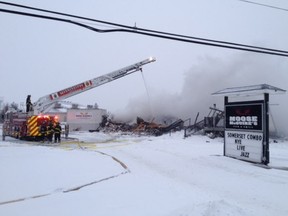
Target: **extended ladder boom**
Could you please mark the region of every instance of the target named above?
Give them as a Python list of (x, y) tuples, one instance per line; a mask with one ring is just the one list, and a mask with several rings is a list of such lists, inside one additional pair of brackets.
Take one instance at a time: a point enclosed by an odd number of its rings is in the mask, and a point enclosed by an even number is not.
[(143, 65), (156, 61), (155, 57), (151, 57), (149, 58), (139, 62), (123, 68), (101, 76), (78, 84), (51, 94), (44, 96), (40, 98), (35, 102), (33, 107), (34, 111), (34, 115), (38, 115), (38, 114), (47, 112), (56, 102), (60, 101), (78, 94), (104, 84), (125, 76), (140, 70)]

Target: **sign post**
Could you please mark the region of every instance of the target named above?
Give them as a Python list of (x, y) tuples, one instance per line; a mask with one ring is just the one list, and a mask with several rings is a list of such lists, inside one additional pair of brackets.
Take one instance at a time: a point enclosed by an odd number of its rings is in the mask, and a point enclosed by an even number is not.
[(264, 164), (268, 164), (270, 161), (269, 141), (269, 95), (268, 93), (264, 93), (264, 126), (264, 130), (267, 132), (264, 134), (263, 153), (263, 160), (268, 162)]

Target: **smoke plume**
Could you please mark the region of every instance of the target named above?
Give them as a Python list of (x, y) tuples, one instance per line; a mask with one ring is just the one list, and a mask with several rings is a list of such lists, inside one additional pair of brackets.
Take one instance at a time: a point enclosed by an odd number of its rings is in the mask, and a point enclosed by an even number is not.
[[(236, 87), (261, 84), (267, 84), (284, 89), (288, 89), (288, 75), (287, 71), (288, 67), (287, 59), (262, 55), (249, 54), (245, 53), (228, 59), (224, 59), (208, 57), (199, 58), (197, 63), (194, 64), (186, 73), (183, 87), (181, 92), (176, 94), (168, 94), (164, 92), (149, 92), (149, 98), (145, 95), (134, 99), (129, 102), (124, 112), (116, 114), (116, 119), (124, 121), (129, 121), (134, 120), (138, 116), (148, 119), (158, 118), (169, 116), (184, 119), (191, 118), (194, 120), (199, 111), (201, 118), (209, 113), (209, 108), (215, 104), (222, 110), (224, 106), (224, 98), (210, 95), (219, 90), (231, 87)], [(286, 112), (288, 105), (287, 94), (278, 96), (270, 95), (270, 107), (273, 120), (278, 130), (285, 132), (284, 127), (288, 119)]]

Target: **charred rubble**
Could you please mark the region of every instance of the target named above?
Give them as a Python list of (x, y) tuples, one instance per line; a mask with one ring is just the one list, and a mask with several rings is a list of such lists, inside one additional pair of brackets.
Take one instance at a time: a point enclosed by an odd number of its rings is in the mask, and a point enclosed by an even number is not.
[(223, 110), (218, 109), (214, 103), (214, 107), (210, 107), (210, 111), (208, 115), (202, 120), (198, 121), (199, 111), (198, 113), (195, 120), (194, 124), (190, 124), (184, 128), (184, 138), (186, 138), (194, 134), (200, 133), (206, 135), (211, 138), (219, 137), (223, 137), (224, 135), (224, 118), (225, 114)]
[(146, 121), (142, 118), (138, 117), (136, 118), (136, 122), (131, 124), (113, 121), (113, 120), (108, 118), (108, 116), (102, 116), (102, 121), (99, 126), (98, 131), (107, 132), (120, 132), (124, 134), (150, 135), (155, 136), (160, 136), (166, 133), (182, 130), (184, 128), (184, 124), (183, 120), (179, 119), (176, 120), (169, 124), (165, 123), (168, 121), (164, 121), (164, 123), (155, 123), (154, 120), (150, 121)]
[(184, 130), (184, 138), (188, 137), (195, 134), (201, 134), (209, 136), (211, 138), (220, 137), (224, 137), (224, 111), (217, 109), (215, 103), (214, 106), (210, 107), (210, 111), (208, 115), (202, 120), (198, 121), (199, 113), (197, 115), (193, 124), (191, 121), (191, 118), (184, 120), (169, 116), (163, 116), (155, 118), (150, 121), (145, 121), (142, 117), (137, 117), (135, 123), (128, 123), (118, 122), (111, 119), (108, 115), (102, 116), (102, 121), (96, 131), (109, 132), (119, 132), (123, 134), (151, 135), (152, 136), (160, 136), (164, 134), (177, 131)]

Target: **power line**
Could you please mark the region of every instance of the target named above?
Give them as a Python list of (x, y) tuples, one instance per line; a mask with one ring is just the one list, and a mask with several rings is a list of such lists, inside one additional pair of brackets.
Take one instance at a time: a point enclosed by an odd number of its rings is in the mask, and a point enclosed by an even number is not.
[(94, 28), (94, 27), (87, 25), (71, 20), (55, 17), (17, 11), (2, 9), (0, 9), (0, 12), (8, 13), (27, 16), (58, 21), (64, 22), (72, 24), (83, 27), (90, 30), (100, 33), (119, 32), (125, 32), (138, 34), (155, 37), (166, 39), (198, 44), (219, 47), (238, 50), (254, 52), (273, 55), (288, 57), (288, 51), (272, 49), (260, 47), (241, 44), (222, 41), (213, 40), (182, 35), (171, 33), (152, 30), (133, 27), (115, 23), (99, 20), (68, 14), (52, 11), (21, 5), (4, 2), (0, 1), (0, 4), (7, 4), (7, 5), (19, 7), (27, 9), (35, 10), (43, 12), (56, 14), (58, 15), (70, 17), (87, 20), (113, 26), (122, 27), (117, 29), (108, 29), (106, 30)]
[(101, 20), (98, 20), (81, 16), (74, 15), (65, 13), (48, 10), (44, 9), (38, 8), (22, 5), (6, 2), (0, 1), (1, 4), (4, 4), (17, 7), (44, 12), (49, 13), (75, 18), (80, 19), (87, 20), (100, 23), (118, 27), (129, 29), (146, 32), (166, 35), (176, 37), (192, 39), (208, 42), (224, 44), (226, 45), (239, 46), (249, 48), (257, 49), (276, 52), (281, 52), (288, 53), (288, 51), (279, 50), (266, 48), (255, 46), (241, 44), (224, 41), (215, 40), (203, 38), (189, 36), (172, 33), (153, 30), (149, 29), (137, 28), (129, 26), (116, 23), (109, 22)]
[(271, 8), (285, 11), (288, 11), (288, 9), (278, 7), (270, 5), (259, 3), (251, 1), (243, 0), (239, 0), (237, 1), (242, 1), (243, 2), (257, 5)]

